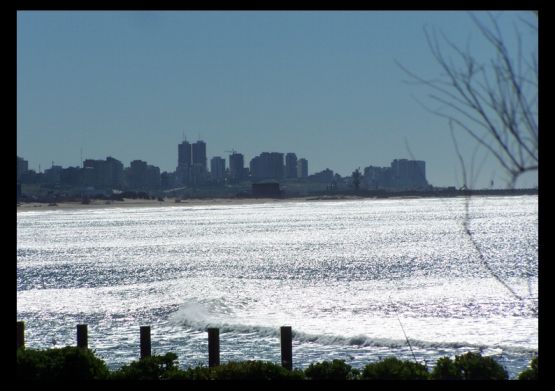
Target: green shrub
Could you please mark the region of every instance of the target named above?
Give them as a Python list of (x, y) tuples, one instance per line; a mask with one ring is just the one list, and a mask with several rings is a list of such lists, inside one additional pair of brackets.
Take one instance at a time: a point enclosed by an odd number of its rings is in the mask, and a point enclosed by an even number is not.
[(243, 361), (241, 362), (231, 362), (212, 368), (211, 369), (211, 375), (213, 379), (218, 380), (273, 380), (296, 379), (304, 379), (304, 374), (302, 371), (298, 370), (289, 371), (280, 365), (270, 362), (258, 361)]
[(201, 366), (189, 368), (187, 370), (183, 371), (183, 375), (182, 379), (187, 380), (214, 380), (212, 368)]
[(435, 366), (431, 373), (430, 378), (436, 380), (462, 380), (462, 376), (461, 371), (450, 358), (446, 357), (440, 357), (437, 361)]
[(403, 361), (393, 357), (389, 357), (375, 363), (367, 364), (363, 369), (361, 379), (377, 380), (379, 379), (390, 380), (425, 380), (429, 378), (429, 374), (425, 366), (421, 364), (408, 361)]
[(508, 380), (508, 373), (504, 368), (491, 357), (483, 357), (478, 353), (469, 352), (462, 355), (456, 356), (454, 362), (449, 357), (444, 357), (439, 359), (431, 374), (431, 379), (444, 380)]
[(158, 380), (181, 379), (184, 377), (184, 373), (178, 368), (177, 355), (171, 352), (164, 355), (155, 355), (143, 358), (139, 360), (123, 366), (111, 374), (111, 378), (117, 380)]
[[(507, 371), (491, 357), (483, 357), (477, 353), (468, 353), (458, 356), (453, 360), (447, 357), (440, 358), (430, 375), (424, 365), (391, 357), (366, 365), (361, 374), (359, 370), (353, 368), (342, 360), (325, 361), (311, 364), (305, 371), (299, 370), (290, 371), (272, 362), (254, 361), (231, 362), (212, 368), (200, 366), (180, 371), (175, 353), (148, 357), (128, 364), (111, 373), (102, 359), (97, 358), (91, 350), (74, 347), (66, 347), (58, 349), (37, 350), (29, 349), (17, 349), (17, 378), (24, 380), (88, 380), (99, 379), (150, 380), (273, 380), (296, 379), (331, 380), (374, 379), (411, 380), (439, 379), (444, 380), (508, 380)], [(530, 361), (530, 367), (518, 375), (518, 380), (534, 380), (538, 378), (538, 357)]]
[(25, 349), (17, 349), (17, 379), (28, 380), (97, 380), (109, 378), (109, 371), (104, 361), (96, 357), (90, 349), (85, 349), (74, 347), (66, 347), (60, 348), (43, 350)]
[(536, 355), (531, 361), (529, 367), (519, 374), (518, 379), (519, 380), (538, 380), (538, 358)]
[(314, 363), (305, 369), (304, 373), (307, 378), (315, 380), (352, 380), (358, 378), (359, 374), (358, 370), (353, 368), (342, 360), (335, 360), (331, 361), (326, 361), (318, 363)]

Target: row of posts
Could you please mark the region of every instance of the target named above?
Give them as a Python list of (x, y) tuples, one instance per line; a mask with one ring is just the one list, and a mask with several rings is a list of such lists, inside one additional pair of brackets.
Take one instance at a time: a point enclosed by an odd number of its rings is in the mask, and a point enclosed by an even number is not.
[[(281, 358), (282, 367), (292, 371), (292, 331), (291, 326), (283, 326), (280, 328)], [(208, 328), (208, 339), (209, 367), (214, 367), (220, 365), (220, 355), (219, 332), (219, 328)], [(140, 359), (151, 356), (151, 330), (150, 326), (140, 326)], [(86, 324), (77, 324), (77, 347), (82, 348), (88, 348), (88, 330)], [(17, 348), (24, 348), (24, 321), (17, 321)]]

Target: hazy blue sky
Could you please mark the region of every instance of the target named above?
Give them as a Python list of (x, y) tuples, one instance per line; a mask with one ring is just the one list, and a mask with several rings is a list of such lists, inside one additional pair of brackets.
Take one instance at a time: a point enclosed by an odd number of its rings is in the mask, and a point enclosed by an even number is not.
[[(343, 12), (217, 12), (182, 11), (90, 12), (24, 11), (17, 15), (17, 154), (28, 160), (31, 169), (48, 168), (52, 163), (66, 167), (80, 165), (82, 147), (84, 158), (103, 159), (111, 155), (128, 166), (131, 160), (141, 159), (160, 167), (162, 171), (174, 171), (177, 164), (177, 145), (185, 135), (192, 143), (200, 137), (207, 143), (207, 155), (227, 157), (227, 150), (234, 149), (244, 154), (246, 163), (261, 152), (293, 152), (309, 160), (309, 174), (328, 168), (342, 175), (350, 175), (355, 168), (371, 165), (388, 166), (393, 158), (415, 158), (427, 161), (427, 178), (433, 186), (461, 185), (460, 166), (456, 156), (446, 120), (427, 112), (416, 100), (429, 104), (427, 88), (408, 83), (409, 78), (394, 62), (399, 62), (420, 75), (431, 78), (440, 74), (425, 40), (424, 25), (441, 31), (454, 42), (470, 49), (479, 57), (490, 58), (491, 53), (467, 12), (394, 12), (371, 11)], [(491, 157), (485, 161), (475, 187), (488, 186), (492, 178), (499, 187), (505, 174)], [(502, 27), (508, 26), (507, 38), (514, 37), (512, 26), (517, 17), (535, 21), (531, 12), (496, 12)], [(476, 143), (463, 132), (457, 138), (469, 160)], [(520, 181), (519, 185), (534, 186), (538, 180), (533, 176)], [(529, 43), (530, 33), (526, 30), (522, 42)], [(485, 153), (479, 153), (475, 161), (480, 162)]]

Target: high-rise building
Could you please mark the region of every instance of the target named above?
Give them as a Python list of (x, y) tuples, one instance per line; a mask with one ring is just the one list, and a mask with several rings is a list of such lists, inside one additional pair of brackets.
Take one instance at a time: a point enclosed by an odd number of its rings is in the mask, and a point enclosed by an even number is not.
[(297, 177), (301, 178), (305, 178), (308, 177), (308, 163), (307, 159), (302, 158), (297, 160)]
[(191, 145), (191, 163), (189, 166), (185, 165), (178, 169), (177, 173), (181, 184), (188, 185), (194, 185), (192, 186), (200, 185), (207, 182), (208, 178), (207, 160), (206, 153), (206, 142), (199, 140)]
[(391, 164), (392, 175), (395, 187), (402, 188), (406, 187), (409, 181), (409, 161), (406, 159), (394, 159)]
[(89, 187), (93, 187), (99, 189), (108, 188), (110, 185), (110, 168), (105, 160), (97, 159), (85, 159), (83, 162), (83, 169), (82, 173), (83, 185)]
[(146, 188), (147, 176), (147, 170), (148, 165), (146, 161), (136, 160), (130, 162), (130, 167), (125, 169), (126, 177), (127, 187), (134, 190), (141, 190)]
[(285, 159), (285, 174), (286, 178), (296, 178), (298, 177), (297, 172), (297, 157), (295, 153), (287, 153)]
[(110, 188), (121, 189), (124, 184), (124, 175), (123, 164), (118, 160), (112, 157), (108, 157), (104, 160), (86, 159), (83, 163), (82, 178), (84, 186), (91, 186), (98, 189), (106, 189)]
[(426, 179), (425, 168), (425, 161), (420, 161), (404, 159), (396, 159), (391, 163), (392, 177), (394, 187), (402, 189), (411, 189), (422, 188), (428, 186)]
[(256, 179), (282, 179), (284, 176), (284, 157), (283, 153), (273, 152), (262, 152), (260, 155), (252, 159), (250, 163), (251, 178)]
[(155, 190), (159, 190), (161, 186), (161, 179), (160, 168), (156, 166), (151, 165), (147, 165), (145, 175), (145, 188), (148, 189)]
[(28, 171), (28, 161), (18, 156), (17, 157), (17, 180), (20, 180), (22, 175), (26, 172)]
[(363, 185), (367, 188), (373, 190), (390, 187), (391, 177), (391, 173), (392, 171), (390, 167), (383, 167), (369, 166), (364, 168)]
[(200, 140), (193, 144), (192, 145), (192, 160), (193, 166), (196, 166), (204, 168), (204, 170), (207, 170), (206, 142)]
[(262, 152), (259, 156), (260, 160), (258, 164), (259, 171), (256, 176), (258, 178), (272, 178), (272, 161), (271, 154), (268, 152)]
[(411, 174), (414, 180), (416, 187), (428, 187), (429, 185), (426, 178), (426, 166), (425, 161), (418, 161), (414, 160), (416, 161), (411, 161)]
[(175, 174), (175, 185), (184, 185), (189, 183), (191, 178), (192, 156), (192, 148), (190, 143), (184, 140), (182, 143), (178, 144), (178, 163)]
[(134, 190), (158, 190), (161, 186), (161, 176), (159, 167), (147, 164), (147, 161), (135, 160), (130, 163), (130, 167), (125, 169), (127, 188)]
[(124, 168), (122, 163), (118, 160), (109, 156), (105, 159), (108, 166), (109, 177), (107, 179), (107, 184), (111, 187), (115, 189), (119, 189), (123, 188), (123, 184), (124, 180), (123, 173)]
[(368, 189), (412, 190), (419, 189), (426, 189), (429, 185), (426, 179), (425, 166), (425, 162), (421, 161), (404, 159), (394, 159), (389, 167), (379, 167), (369, 166), (364, 169), (364, 177), (363, 182)]
[(249, 166), (250, 168), (250, 173), (251, 179), (257, 179), (262, 178), (262, 169), (263, 171), (262, 164), (262, 159), (260, 156), (256, 156), (251, 159)]
[(278, 179), (282, 179), (284, 176), (284, 153), (273, 152), (271, 154), (270, 152), (271, 160), (271, 178)]
[(217, 182), (223, 182), (225, 178), (225, 159), (221, 157), (217, 156), (211, 159), (211, 178)]
[(180, 144), (178, 144), (178, 168), (190, 167), (192, 164), (192, 153), (191, 144), (186, 141), (184, 141)]
[(230, 180), (235, 182), (239, 181), (243, 179), (244, 169), (244, 158), (242, 154), (233, 152), (229, 157), (229, 174)]

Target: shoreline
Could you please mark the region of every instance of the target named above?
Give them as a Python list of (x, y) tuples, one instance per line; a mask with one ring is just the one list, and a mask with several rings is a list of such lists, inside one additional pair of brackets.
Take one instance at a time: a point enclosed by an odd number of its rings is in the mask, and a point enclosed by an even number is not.
[(281, 199), (261, 198), (245, 199), (223, 198), (191, 199), (186, 199), (176, 202), (174, 198), (168, 198), (164, 201), (137, 199), (125, 199), (122, 201), (110, 201), (95, 199), (86, 204), (79, 202), (61, 202), (53, 204), (34, 202), (22, 202), (17, 204), (17, 212), (32, 211), (72, 210), (75, 209), (93, 209), (116, 208), (149, 207), (175, 207), (225, 205), (234, 205), (253, 204), (270, 203), (288, 201), (303, 201), (303, 198), (293, 199)]
[(61, 202), (53, 204), (34, 202), (19, 202), (17, 205), (17, 212), (86, 209), (120, 208), (143, 207), (184, 207), (197, 206), (242, 205), (293, 202), (334, 201), (339, 201), (363, 199), (368, 197), (348, 196), (323, 196), (319, 197), (260, 198), (214, 198), (182, 199), (177, 203), (175, 198), (168, 198), (164, 201), (139, 199), (126, 199), (119, 201), (94, 199), (88, 204), (84, 204), (80, 202)]
[[(122, 201), (110, 200), (92, 199), (87, 205), (77, 201), (71, 202), (48, 203), (34, 202), (17, 202), (17, 212), (65, 210), (114, 208), (149, 207), (177, 207), (200, 206), (242, 205), (293, 202), (343, 201), (358, 200), (412, 199), (427, 198), (448, 198), (467, 197), (468, 195), (459, 194), (453, 195), (440, 194), (418, 195), (390, 195), (385, 197), (362, 195), (351, 195), (340, 194), (336, 195), (325, 195), (273, 198), (268, 197), (256, 198), (200, 198), (182, 199), (176, 202), (176, 198), (166, 198), (164, 201), (139, 199), (125, 199)], [(469, 196), (490, 196), (523, 195), (533, 195), (531, 194), (473, 194)]]

